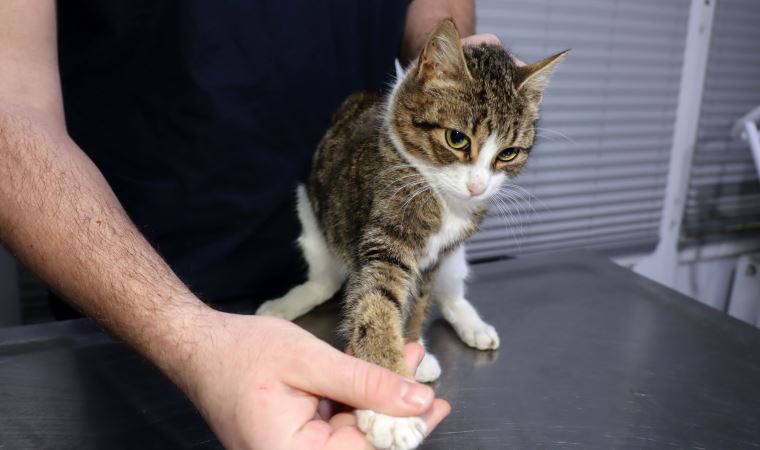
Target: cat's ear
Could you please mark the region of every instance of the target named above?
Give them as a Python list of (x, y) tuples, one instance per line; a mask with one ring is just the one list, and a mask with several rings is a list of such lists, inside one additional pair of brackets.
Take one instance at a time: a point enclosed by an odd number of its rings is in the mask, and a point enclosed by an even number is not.
[(547, 86), (552, 73), (558, 64), (566, 55), (571, 50), (566, 50), (536, 63), (523, 66), (517, 68), (518, 91), (524, 92), (530, 100), (539, 103), (541, 100), (543, 91)]
[(459, 33), (452, 19), (445, 19), (437, 25), (430, 35), (419, 57), (417, 72), (418, 80), (444, 80), (459, 79), (463, 77), (472, 78), (467, 67)]

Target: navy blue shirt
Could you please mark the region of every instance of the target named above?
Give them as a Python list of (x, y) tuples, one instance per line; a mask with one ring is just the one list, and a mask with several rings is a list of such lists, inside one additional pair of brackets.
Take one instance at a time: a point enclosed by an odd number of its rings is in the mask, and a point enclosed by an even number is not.
[(248, 298), (259, 301), (282, 294), (304, 277), (305, 265), (294, 242), (300, 230), (295, 211), (295, 188), (308, 172), (313, 151), (338, 104), (353, 91), (386, 89), (402, 36), (407, 0), (66, 0), (58, 3), (60, 66), (67, 126), (71, 136), (100, 168), (133, 221), (191, 289), (207, 300)]

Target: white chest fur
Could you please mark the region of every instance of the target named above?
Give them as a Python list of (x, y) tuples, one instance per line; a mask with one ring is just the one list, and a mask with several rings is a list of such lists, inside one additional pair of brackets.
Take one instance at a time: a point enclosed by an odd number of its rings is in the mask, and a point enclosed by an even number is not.
[(458, 241), (471, 226), (471, 217), (467, 214), (457, 214), (445, 207), (441, 221), (441, 226), (438, 232), (429, 237), (424, 254), (419, 262), (419, 269), (424, 270), (433, 265), (438, 259), (442, 250), (454, 242)]

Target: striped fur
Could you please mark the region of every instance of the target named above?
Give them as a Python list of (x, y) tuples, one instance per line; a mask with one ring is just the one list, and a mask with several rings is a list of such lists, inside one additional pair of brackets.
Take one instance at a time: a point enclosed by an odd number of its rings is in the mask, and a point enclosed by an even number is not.
[[(530, 82), (539, 65), (517, 68), (504, 48), (488, 45), (462, 49), (456, 30), (451, 22), (444, 22), (434, 32), (418, 62), (400, 78), (388, 96), (371, 93), (355, 93), (343, 103), (316, 152), (307, 188), (310, 203), (333, 256), (349, 270), (343, 328), (357, 356), (409, 376), (403, 360), (403, 342), (419, 338), (431, 285), (440, 261), (474, 232), (486, 213), (490, 198), (468, 199), (465, 192), (449, 191), (436, 177), (448, 170), (466, 171), (478, 164), (489, 140), (499, 148), (521, 147), (520, 156), (509, 164), (494, 160), (493, 149), (482, 166), (499, 182), (516, 176), (527, 160), (534, 139), (533, 123), (537, 119), (540, 91), (533, 90)], [(446, 128), (461, 130), (471, 137), (470, 152), (455, 151), (446, 144), (444, 133)], [(545, 73), (560, 59), (558, 55), (538, 68)]]

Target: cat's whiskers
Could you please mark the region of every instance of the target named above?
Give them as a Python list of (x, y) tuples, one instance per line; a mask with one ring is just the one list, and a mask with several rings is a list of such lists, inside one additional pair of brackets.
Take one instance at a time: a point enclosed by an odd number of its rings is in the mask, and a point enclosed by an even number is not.
[[(421, 177), (420, 181), (424, 181), (424, 178), (414, 166), (407, 164), (400, 164), (391, 166), (385, 168), (378, 173), (378, 177), (379, 177), (391, 171), (398, 171), (404, 169), (412, 169), (413, 173), (406, 173), (402, 176), (397, 178), (383, 188), (381, 192), (385, 192), (404, 180), (416, 177)], [(410, 187), (420, 183), (412, 179), (412, 183), (405, 183), (392, 194), (389, 198), (392, 198), (400, 192), (409, 187)]]
[(512, 192), (501, 192), (497, 198), (503, 203), (508, 202), (511, 207), (509, 211), (514, 211), (515, 219), (521, 235), (523, 238), (526, 234), (525, 229), (527, 220), (525, 216), (530, 212), (524, 206), (524, 199)]
[(461, 191), (461, 188), (457, 186), (456, 181), (452, 179), (446, 174), (440, 174), (443, 175), (437, 178), (437, 183), (433, 185), (434, 191), (440, 199), (449, 207), (460, 213), (470, 214), (482, 207), (482, 203), (478, 202), (470, 202), (460, 198), (452, 197), (446, 192), (454, 192)]
[[(521, 241), (515, 231), (515, 227), (520, 226), (515, 222), (516, 220), (509, 209), (509, 208), (500, 197), (496, 197), (494, 203), (491, 203), (497, 208), (498, 216), (503, 219), (505, 228), (509, 229), (512, 235), (513, 239), (517, 244), (519, 250), (521, 250)], [(521, 236), (525, 236), (524, 235), (521, 228), (518, 229), (521, 231)]]
[(393, 170), (408, 169), (414, 169), (415, 173), (417, 171), (415, 167), (407, 163), (401, 163), (403, 164), (399, 164), (386, 167), (377, 174), (381, 175)]
[[(501, 191), (498, 195), (499, 198), (509, 201), (513, 206), (516, 212), (522, 216), (528, 216), (537, 214), (529, 200), (522, 196), (518, 192), (512, 191)], [(525, 206), (527, 203), (527, 207)]]
[(536, 131), (535, 136), (538, 140), (539, 139), (543, 141), (544, 140), (551, 142), (558, 142), (558, 138), (557, 140), (554, 136), (547, 136), (537, 132)]
[[(557, 141), (556, 137), (560, 137), (573, 144), (578, 144), (575, 140), (563, 133), (559, 131), (547, 128), (537, 127), (533, 127), (528, 129), (521, 129), (521, 131), (533, 131), (537, 137), (549, 140), (553, 142)], [(545, 133), (554, 133), (553, 137), (545, 134)]]
[(405, 202), (402, 206), (401, 211), (402, 216), (406, 208), (411, 205), (413, 200), (420, 195), (427, 191), (432, 195), (443, 199), (441, 192), (443, 190), (441, 185), (446, 183), (446, 181), (442, 179), (429, 179), (425, 178), (426, 185), (414, 192)]
[(528, 203), (532, 210), (534, 214), (538, 214), (536, 210), (533, 206), (533, 200), (537, 201), (542, 209), (546, 211), (550, 211), (550, 208), (539, 198), (531, 192), (519, 185), (511, 183), (506, 183), (501, 186), (500, 190), (507, 190), (511, 192), (519, 192), (523, 196)]
[(421, 195), (424, 192), (432, 189), (431, 184), (425, 182), (425, 185), (414, 192), (404, 203), (400, 209), (401, 216), (404, 216), (405, 210), (417, 196)]
[[(508, 193), (499, 195), (496, 198), (497, 204), (501, 205), (511, 218), (513, 223), (521, 238), (525, 238), (525, 231), (523, 218), (518, 203)], [(512, 228), (512, 234), (519, 248), (521, 243), (517, 236), (515, 236), (515, 232)], [(510, 205), (512, 205), (516, 207), (514, 214)], [(505, 200), (509, 202), (509, 206), (505, 201)]]
[(534, 130), (541, 132), (549, 132), (559, 136), (574, 144), (578, 143), (571, 137), (564, 133), (554, 129), (539, 127), (533, 127)]
[(504, 201), (508, 201), (513, 206), (518, 217), (521, 234), (524, 238), (525, 234), (525, 225), (528, 220), (523, 220), (523, 215), (537, 215), (537, 211), (533, 205), (532, 199), (538, 200), (543, 208), (548, 210), (545, 204), (533, 194), (521, 186), (511, 183), (504, 183), (494, 194), (494, 198), (504, 204)]
[[(417, 189), (420, 185), (427, 184), (427, 180), (421, 179), (423, 180), (418, 180), (411, 182), (405, 184), (399, 188), (396, 189), (389, 197), (389, 199), (392, 199), (397, 195), (403, 191), (412, 188)], [(393, 185), (392, 183), (389, 187)]]
[[(411, 178), (420, 177), (419, 174), (414, 173), (416, 174), (407, 174), (403, 176), (397, 178), (384, 187), (383, 190), (386, 190), (391, 187), (396, 185), (404, 180), (407, 180)], [(410, 181), (414, 181), (416, 180), (412, 180)]]

